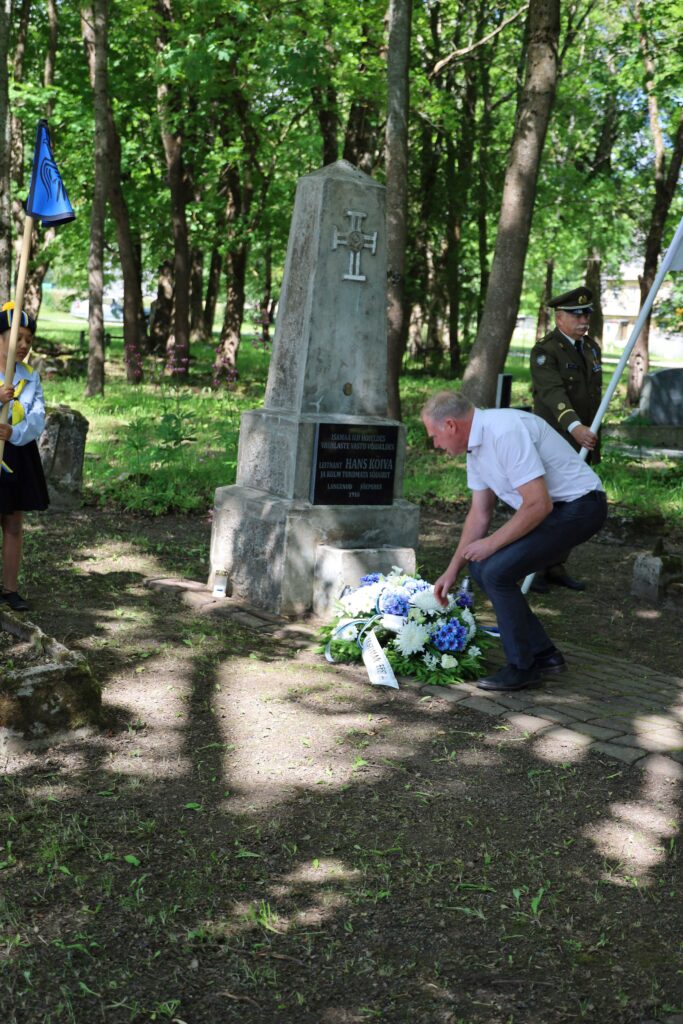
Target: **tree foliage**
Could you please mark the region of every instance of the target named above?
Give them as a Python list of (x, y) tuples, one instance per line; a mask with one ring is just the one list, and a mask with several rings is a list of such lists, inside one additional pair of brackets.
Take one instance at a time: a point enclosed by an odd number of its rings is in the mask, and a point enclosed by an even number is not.
[[(109, 141), (119, 145), (111, 165), (117, 196), (110, 191), (103, 232), (105, 275), (154, 296), (162, 269), (170, 303), (146, 336), (138, 297), (127, 305), (126, 321), (137, 320), (127, 343), (166, 351), (173, 372), (184, 375), (192, 342), (210, 331), (217, 296), (223, 310), (214, 366), (217, 382), (238, 372), (242, 325), (256, 312), (266, 321), (279, 291), (296, 178), (342, 155), (384, 182), (386, 168), (388, 0), (281, 0), (109, 0), (107, 53)], [(481, 319), (492, 269), (506, 174), (530, 43), (528, 4), (479, 0), (425, 0), (412, 6), (407, 185), (407, 242), (404, 297), (410, 353), (432, 366), (445, 359), (452, 375), (463, 374)], [(543, 293), (548, 261), (552, 261), (556, 291), (584, 280), (589, 259), (612, 275), (624, 261), (643, 261), (658, 186), (649, 89), (636, 6), (616, 0), (572, 0), (561, 5), (557, 91), (538, 170), (521, 293), (521, 309), (535, 313)], [(79, 219), (52, 238), (40, 237), (32, 262), (56, 284), (85, 295), (92, 206), (96, 197), (94, 104), (77, 6), (46, 0), (2, 0), (10, 26), (6, 66), (10, 113), (4, 113), (0, 78), (0, 200), (5, 135), (11, 125), (10, 189), (19, 220), (31, 155), (22, 140), (32, 138), (36, 120), (49, 110), (55, 152)], [(683, 8), (682, 0), (649, 0), (641, 5), (653, 67), (665, 164), (668, 169), (681, 109), (681, 53), (676, 38)], [(674, 192), (660, 235), (664, 246), (682, 207)], [(0, 282), (9, 280), (8, 255), (0, 240)], [(126, 209), (127, 236), (121, 236), (121, 210)], [(0, 202), (0, 234), (8, 216)], [(495, 282), (489, 301), (496, 304), (499, 289)], [(131, 365), (128, 380), (140, 379)]]

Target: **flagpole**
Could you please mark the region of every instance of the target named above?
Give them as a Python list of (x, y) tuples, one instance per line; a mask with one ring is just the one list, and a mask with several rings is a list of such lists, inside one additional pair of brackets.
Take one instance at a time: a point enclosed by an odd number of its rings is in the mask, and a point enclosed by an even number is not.
[[(640, 310), (629, 339), (592, 423), (590, 428), (595, 434), (599, 428), (610, 401), (618, 385), (621, 375), (652, 308), (653, 304), (662, 282), (675, 259), (678, 249), (683, 243), (683, 218), (667, 251), (651, 288)], [(588, 454), (586, 450), (582, 449), (584, 460)]]
[[(23, 305), (25, 286), (34, 222), (34, 218), (27, 214), (25, 220), (23, 238), (15, 291), (14, 308), (11, 321), (10, 338), (5, 374), (5, 382), (8, 387), (12, 385), (16, 360), (16, 349)], [(8, 424), (10, 402), (6, 402), (0, 411), (0, 424)], [(4, 454), (5, 440), (0, 438), (0, 463)]]
[[(608, 406), (618, 385), (624, 369), (639, 336), (649, 315), (662, 282), (674, 261), (683, 243), (683, 217), (679, 224), (672, 241), (666, 252), (652, 286), (639, 312), (631, 333), (590, 427), (592, 433), (597, 433)], [(525, 578), (521, 590), (523, 594), (527, 593), (533, 581), (535, 572)], [(584, 461), (590, 452), (587, 448), (581, 448), (580, 456)]]

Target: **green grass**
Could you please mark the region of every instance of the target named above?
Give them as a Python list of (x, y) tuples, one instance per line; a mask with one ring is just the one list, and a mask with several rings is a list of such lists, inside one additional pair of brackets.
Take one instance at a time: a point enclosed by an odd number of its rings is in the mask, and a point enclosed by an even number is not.
[[(157, 515), (169, 512), (205, 512), (212, 506), (215, 487), (235, 482), (240, 412), (262, 404), (269, 356), (245, 339), (240, 352), (240, 380), (231, 388), (211, 389), (212, 345), (194, 345), (190, 383), (181, 385), (164, 376), (162, 361), (147, 357), (143, 385), (131, 386), (126, 381), (122, 365), (122, 341), (114, 336), (108, 351), (107, 373), (104, 395), (86, 399), (84, 375), (46, 377), (44, 384), (47, 404), (65, 404), (80, 411), (89, 421), (84, 474), (86, 499), (115, 507)], [(78, 356), (79, 328), (67, 327), (60, 331), (50, 329), (49, 339), (71, 347)]]
[[(84, 485), (87, 500), (157, 516), (169, 512), (196, 513), (210, 510), (216, 487), (235, 483), (240, 413), (262, 405), (270, 355), (252, 344), (246, 331), (239, 355), (240, 378), (231, 388), (211, 389), (213, 345), (193, 345), (189, 384), (177, 384), (164, 376), (161, 360), (146, 359), (144, 384), (134, 388), (125, 381), (119, 328), (114, 328), (108, 356), (105, 396), (86, 399), (83, 365), (74, 376), (45, 379), (47, 403), (64, 403), (82, 412), (89, 422)], [(409, 500), (428, 503), (466, 499), (468, 495), (464, 459), (453, 459), (431, 450), (418, 414), (424, 401), (435, 390), (452, 386), (450, 380), (412, 368), (403, 375), (402, 395), (408, 442), (404, 493)], [(680, 463), (636, 461), (626, 455), (606, 437), (599, 472), (612, 504), (618, 504), (623, 515), (656, 515), (683, 522), (683, 467)], [(79, 336), (85, 324), (65, 314), (50, 312), (43, 326), (43, 335), (78, 354)], [(510, 356), (505, 370), (513, 374), (512, 405), (532, 405), (528, 354)], [(632, 413), (625, 403), (625, 375), (607, 413), (606, 423), (619, 422)]]

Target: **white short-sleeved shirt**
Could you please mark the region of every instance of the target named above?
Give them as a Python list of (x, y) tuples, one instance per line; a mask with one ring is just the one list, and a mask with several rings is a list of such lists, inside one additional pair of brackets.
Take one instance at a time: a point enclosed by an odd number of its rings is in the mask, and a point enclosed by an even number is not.
[(476, 409), (472, 423), (467, 452), (468, 485), (472, 491), (490, 489), (499, 498), (514, 509), (518, 509), (523, 502), (517, 488), (543, 475), (550, 496), (553, 501), (572, 501), (594, 490), (603, 490), (600, 479), (563, 437), (538, 416), (515, 409)]
[[(45, 404), (39, 374), (28, 365), (22, 362), (16, 362), (13, 383), (15, 390), (22, 380), (26, 382), (18, 399), (24, 411), (24, 417), (19, 423), (12, 426), (12, 434), (11, 443), (17, 446), (22, 446), (39, 437), (45, 426)], [(9, 423), (12, 424), (13, 400), (9, 409)], [(4, 374), (0, 371), (0, 383), (4, 383)]]

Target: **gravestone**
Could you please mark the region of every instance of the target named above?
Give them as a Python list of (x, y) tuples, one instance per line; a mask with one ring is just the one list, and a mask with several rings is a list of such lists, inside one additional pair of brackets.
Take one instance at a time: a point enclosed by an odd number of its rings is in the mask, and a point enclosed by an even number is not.
[(678, 426), (683, 425), (683, 369), (676, 368), (662, 370), (646, 375), (643, 385), (639, 407), (639, 414), (655, 425), (667, 425)]
[[(299, 180), (294, 208), (264, 407), (242, 414), (236, 485), (217, 488), (213, 521), (209, 586), (217, 576), (227, 576), (233, 595), (277, 613), (325, 612), (322, 599), (314, 601), (315, 576), (328, 580), (335, 570), (326, 565), (325, 549), (354, 550), (356, 565), (375, 572), (379, 561), (414, 569), (414, 549), (418, 537), (419, 510), (402, 498), (405, 440), (405, 426), (387, 418), (387, 361), (385, 188), (343, 160)], [(328, 594), (325, 585), (315, 592)]]
[(81, 505), (82, 481), (86, 438), (89, 426), (87, 419), (80, 412), (64, 405), (48, 408), (46, 417), (45, 428), (38, 441), (38, 446), (48, 488), (51, 505), (55, 508), (73, 508)]

